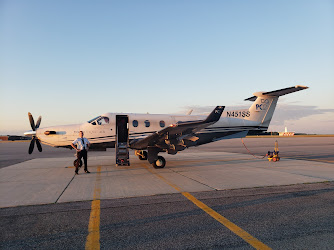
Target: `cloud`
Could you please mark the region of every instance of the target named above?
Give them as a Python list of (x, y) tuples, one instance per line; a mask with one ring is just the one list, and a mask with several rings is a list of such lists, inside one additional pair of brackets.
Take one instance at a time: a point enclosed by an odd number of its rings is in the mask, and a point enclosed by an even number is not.
[[(280, 125), (284, 125), (286, 121), (292, 122), (294, 121), (298, 121), (304, 118), (308, 118), (314, 115), (324, 115), (329, 113), (331, 115), (321, 121), (322, 122), (332, 122), (333, 118), (334, 109), (323, 109), (316, 106), (301, 105), (293, 104), (282, 103), (278, 104), (274, 113), (271, 123), (271, 125), (275, 126)], [(211, 112), (214, 108), (214, 106), (187, 106), (183, 107), (181, 113), (186, 114), (190, 109), (194, 109), (192, 114), (207, 114)], [(251, 105), (245, 106), (247, 105), (240, 105), (234, 106), (226, 107), (226, 110), (237, 110), (248, 109)], [(312, 122), (318, 122), (317, 120)]]
[(286, 121), (295, 121), (299, 120), (303, 118), (309, 117), (313, 115), (320, 115), (328, 113), (334, 113), (334, 109), (323, 109), (319, 108), (316, 106), (298, 105), (286, 104), (278, 104), (273, 117), (271, 125), (284, 125), (285, 120)]

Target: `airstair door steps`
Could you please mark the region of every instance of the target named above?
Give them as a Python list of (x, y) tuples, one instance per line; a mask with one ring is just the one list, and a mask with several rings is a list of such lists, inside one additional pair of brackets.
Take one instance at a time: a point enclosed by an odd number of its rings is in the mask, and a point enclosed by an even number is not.
[(116, 166), (130, 166), (129, 155), (129, 120), (127, 115), (116, 115), (116, 143), (115, 147), (116, 151)]

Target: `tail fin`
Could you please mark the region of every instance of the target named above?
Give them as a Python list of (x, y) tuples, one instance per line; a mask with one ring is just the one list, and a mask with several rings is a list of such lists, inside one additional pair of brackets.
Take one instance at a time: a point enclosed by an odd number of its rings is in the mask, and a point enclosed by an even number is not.
[(254, 96), (244, 100), (255, 101), (249, 109), (250, 116), (245, 119), (255, 121), (259, 122), (259, 126), (268, 128), (274, 112), (279, 97), (288, 94), (298, 91), (303, 90), (309, 88), (305, 86), (298, 86), (267, 92), (258, 92), (253, 94)]

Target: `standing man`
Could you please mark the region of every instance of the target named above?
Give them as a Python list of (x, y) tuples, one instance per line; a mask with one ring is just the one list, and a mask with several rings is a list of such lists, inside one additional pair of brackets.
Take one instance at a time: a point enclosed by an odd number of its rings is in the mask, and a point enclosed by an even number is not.
[(82, 157), (84, 161), (84, 169), (85, 173), (90, 173), (87, 168), (87, 152), (89, 148), (90, 144), (90, 143), (87, 138), (84, 138), (83, 135), (84, 135), (83, 131), (80, 131), (79, 134), (80, 137), (73, 141), (71, 145), (75, 150), (76, 148), (77, 154), (78, 164), (76, 164), (75, 168), (76, 166), (75, 174), (78, 174), (78, 169), (80, 160), (81, 160)]

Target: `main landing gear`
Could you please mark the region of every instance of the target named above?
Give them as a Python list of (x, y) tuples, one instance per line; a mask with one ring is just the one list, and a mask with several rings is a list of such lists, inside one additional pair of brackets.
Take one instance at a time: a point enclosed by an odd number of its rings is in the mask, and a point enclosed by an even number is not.
[(164, 157), (160, 156), (158, 156), (158, 159), (152, 163), (153, 167), (156, 168), (164, 168), (166, 164), (166, 161)]
[[(157, 169), (160, 168), (164, 168), (166, 164), (166, 161), (164, 157), (156, 155), (156, 159), (152, 160), (149, 160), (153, 167)], [(141, 150), (136, 150), (135, 153), (136, 157), (137, 155), (140, 160), (148, 160), (148, 155), (147, 151)]]

